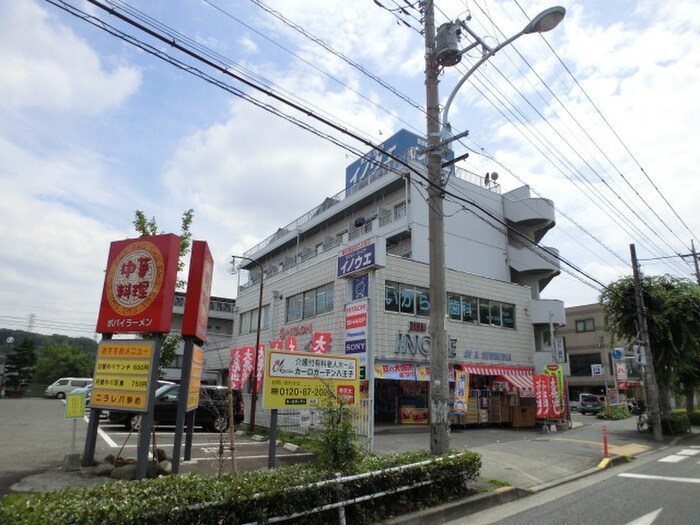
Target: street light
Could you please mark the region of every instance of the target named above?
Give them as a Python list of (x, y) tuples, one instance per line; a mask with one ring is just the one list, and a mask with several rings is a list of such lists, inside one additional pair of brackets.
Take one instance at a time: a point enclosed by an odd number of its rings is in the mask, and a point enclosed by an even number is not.
[[(449, 23), (442, 26), (436, 40), (433, 0), (427, 0), (425, 5), (426, 91), (427, 136), (427, 161), (428, 179), (430, 283), (431, 295), (430, 326), (431, 346), (430, 361), (431, 371), (430, 394), (430, 446), (432, 454), (443, 454), (449, 452), (449, 391), (447, 349), (444, 232), (443, 202), (444, 190), (442, 171), (445, 148), (455, 137), (449, 138), (448, 110), (456, 93), (473, 72), (497, 52), (524, 34), (539, 33), (551, 30), (563, 19), (566, 10), (562, 7), (552, 7), (539, 14), (520, 32), (492, 49), (463, 23)], [(479, 45), (483, 46), (484, 54), (461, 79), (448, 98), (444, 111), (443, 125), (440, 124), (438, 77), (441, 67), (456, 65), (464, 52)], [(461, 27), (476, 41), (462, 50), (457, 49)]]
[(253, 377), (253, 384), (251, 402), (251, 409), (250, 428), (251, 432), (255, 432), (255, 419), (257, 400), (257, 386), (258, 364), (258, 356), (260, 341), (261, 322), (262, 316), (263, 284), (263, 268), (261, 263), (254, 259), (242, 256), (233, 255), (231, 260), (230, 267), (230, 273), (235, 274), (240, 268), (235, 266), (235, 260), (239, 259), (248, 261), (258, 266), (260, 274), (258, 310), (256, 334), (256, 340), (254, 352)]

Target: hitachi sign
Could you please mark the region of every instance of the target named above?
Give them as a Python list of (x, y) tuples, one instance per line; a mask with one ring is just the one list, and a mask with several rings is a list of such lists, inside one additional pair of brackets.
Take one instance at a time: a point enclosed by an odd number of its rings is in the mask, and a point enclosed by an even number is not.
[[(424, 356), (430, 355), (430, 336), (418, 334), (406, 334), (399, 332), (396, 339), (395, 346), (395, 354), (404, 355), (416, 355), (419, 353)], [(448, 341), (448, 357), (456, 357), (457, 339), (450, 338)]]

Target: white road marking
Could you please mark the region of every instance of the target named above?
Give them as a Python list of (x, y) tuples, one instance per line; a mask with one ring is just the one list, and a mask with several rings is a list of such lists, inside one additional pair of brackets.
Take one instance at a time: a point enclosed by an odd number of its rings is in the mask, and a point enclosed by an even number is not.
[(627, 523), (626, 525), (649, 525), (653, 524), (656, 519), (661, 512), (662, 508), (657, 509), (657, 510), (647, 514), (633, 521)]
[(687, 458), (687, 456), (673, 454), (660, 459), (657, 461), (662, 462), (677, 463)]
[(695, 483), (700, 484), (700, 478), (694, 478), (674, 477), (664, 476), (650, 475), (631, 473), (622, 473), (617, 476), (621, 477), (650, 480), (667, 481), (679, 482), (690, 483)]
[(678, 455), (689, 456), (693, 456), (700, 453), (700, 449), (684, 449), (677, 453)]

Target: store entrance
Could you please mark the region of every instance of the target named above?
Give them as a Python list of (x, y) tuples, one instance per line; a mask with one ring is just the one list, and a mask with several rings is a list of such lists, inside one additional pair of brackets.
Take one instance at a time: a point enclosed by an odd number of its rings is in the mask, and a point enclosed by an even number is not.
[(398, 407), (399, 389), (398, 381), (386, 380), (377, 379), (375, 383), (375, 393), (376, 397), (375, 408), (375, 423), (390, 423), (394, 424), (399, 422), (399, 411)]

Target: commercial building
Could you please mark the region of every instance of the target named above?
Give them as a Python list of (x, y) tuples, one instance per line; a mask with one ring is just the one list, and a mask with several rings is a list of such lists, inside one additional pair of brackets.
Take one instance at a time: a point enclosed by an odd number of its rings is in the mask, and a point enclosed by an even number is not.
[[(603, 308), (600, 303), (590, 304), (566, 308), (567, 325), (558, 329), (557, 335), (563, 337), (570, 367), (570, 375), (568, 382), (569, 400), (575, 404), (581, 393), (590, 393), (598, 395), (606, 395), (610, 389), (618, 389), (621, 397), (643, 399), (644, 394), (641, 382), (642, 366), (635, 362), (632, 346), (626, 341), (612, 340), (610, 334), (605, 330)], [(621, 359), (615, 359), (613, 353), (622, 353)]]
[[(470, 408), (467, 423), (480, 422), (515, 423), (519, 412), (534, 420), (534, 400), (531, 381), (536, 352), (550, 352), (549, 341), (551, 330), (566, 322), (562, 301), (540, 299), (540, 293), (559, 272), (556, 249), (535, 247), (556, 222), (552, 201), (532, 196), (527, 186), (503, 194), (494, 176), (478, 177), (459, 169), (444, 170), (449, 195), (444, 204), (445, 224), (446, 298), (432, 297), (429, 282), (428, 208), (425, 183), (424, 139), (402, 129), (380, 146), (410, 164), (412, 171), (376, 150), (347, 166), (344, 189), (244, 253), (243, 268), (248, 270), (249, 280), (239, 286), (237, 301), (238, 315), (234, 347), (255, 347), (258, 315), (262, 315), (260, 341), (267, 349), (272, 344), (314, 351), (313, 334), (330, 337), (330, 345), (323, 349), (333, 354), (358, 356), (366, 374), (363, 385), (367, 396), (373, 392), (375, 422), (427, 423), (430, 342), (429, 319), (431, 301), (447, 300), (446, 325), (450, 371), (467, 370), (470, 374)], [(259, 286), (262, 278), (264, 294), (259, 310)]]

